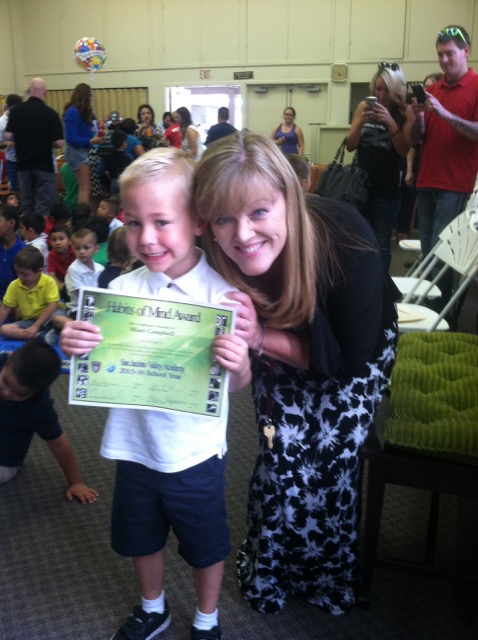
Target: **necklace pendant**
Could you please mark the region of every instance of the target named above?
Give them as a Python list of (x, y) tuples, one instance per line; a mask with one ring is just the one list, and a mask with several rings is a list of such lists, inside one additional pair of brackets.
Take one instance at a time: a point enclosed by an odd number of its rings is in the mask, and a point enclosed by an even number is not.
[(275, 427), (271, 422), (263, 427), (263, 433), (266, 438), (267, 438), (268, 444), (268, 448), (271, 449), (273, 448), (273, 441), (275, 434)]

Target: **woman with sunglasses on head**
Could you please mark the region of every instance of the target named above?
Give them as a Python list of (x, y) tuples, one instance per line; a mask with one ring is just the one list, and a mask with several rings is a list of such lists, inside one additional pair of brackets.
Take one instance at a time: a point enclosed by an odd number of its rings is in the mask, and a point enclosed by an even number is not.
[(400, 158), (407, 155), (411, 147), (411, 129), (414, 122), (414, 118), (411, 106), (406, 104), (406, 83), (402, 72), (398, 64), (389, 62), (380, 62), (370, 85), (370, 94), (376, 99), (375, 103), (365, 100), (360, 102), (353, 117), (347, 140), (348, 152), (357, 149), (359, 166), (369, 173), (369, 199), (362, 212), (374, 231), (381, 253), (385, 269), (389, 270), (391, 259), (390, 243), (393, 229), (400, 206)]

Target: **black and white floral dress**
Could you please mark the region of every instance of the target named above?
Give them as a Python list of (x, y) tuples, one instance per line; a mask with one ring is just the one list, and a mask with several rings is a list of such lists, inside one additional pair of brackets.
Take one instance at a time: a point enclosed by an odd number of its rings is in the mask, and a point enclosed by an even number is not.
[[(253, 357), (253, 394), (259, 431), (260, 450), (250, 484), (248, 503), (247, 536), (238, 553), (237, 572), (242, 593), (254, 609), (264, 613), (274, 613), (283, 608), (288, 594), (293, 594), (338, 615), (354, 606), (359, 580), (358, 537), (360, 510), (360, 449), (366, 438), (382, 396), (388, 385), (395, 356), (397, 332), (393, 293), (383, 276), (379, 251), (353, 253), (345, 250), (341, 256), (346, 277), (341, 291), (323, 304), (310, 331), (311, 351), (311, 370), (301, 370), (270, 359)], [(339, 211), (339, 222), (373, 243), (373, 238), (358, 214)], [(266, 428), (269, 423), (274, 425), (273, 434)]]

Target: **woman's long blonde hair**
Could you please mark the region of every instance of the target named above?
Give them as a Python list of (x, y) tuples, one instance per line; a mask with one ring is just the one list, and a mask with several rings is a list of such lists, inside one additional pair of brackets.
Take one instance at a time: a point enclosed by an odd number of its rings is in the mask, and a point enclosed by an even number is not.
[[(315, 312), (317, 292), (317, 278), (320, 261), (318, 257), (316, 224), (307, 211), (303, 193), (298, 180), (288, 161), (273, 142), (261, 134), (247, 133), (237, 133), (217, 141), (209, 146), (196, 169), (194, 185), (194, 198), (197, 214), (209, 221), (225, 214), (240, 211), (248, 201), (250, 190), (264, 187), (279, 191), (284, 196), (286, 208), (287, 240), (278, 260), (277, 291), (268, 291), (263, 277), (247, 277), (239, 268), (222, 250), (214, 239), (210, 224), (203, 237), (204, 247), (211, 263), (229, 282), (250, 295), (260, 316), (268, 321), (270, 325), (279, 328), (293, 328), (311, 322)], [(323, 248), (326, 254), (328, 241)]]
[(375, 96), (375, 85), (378, 78), (382, 78), (387, 88), (390, 101), (390, 114), (401, 128), (406, 119), (406, 102), (407, 86), (403, 73), (400, 68), (393, 70), (390, 68), (379, 68), (372, 78), (370, 85), (370, 94)]

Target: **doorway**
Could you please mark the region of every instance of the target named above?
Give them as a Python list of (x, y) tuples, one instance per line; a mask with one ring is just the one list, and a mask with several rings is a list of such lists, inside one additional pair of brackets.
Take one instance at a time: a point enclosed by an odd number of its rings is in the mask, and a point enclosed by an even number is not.
[(229, 122), (239, 130), (243, 127), (242, 109), (243, 105), (240, 86), (230, 85), (217, 85), (219, 86), (181, 87), (175, 86), (166, 88), (166, 104), (169, 104), (169, 110), (173, 111), (182, 106), (187, 107), (191, 113), (193, 123), (196, 127), (204, 144), (210, 126), (217, 124), (217, 112), (219, 107), (228, 107), (230, 114)]

